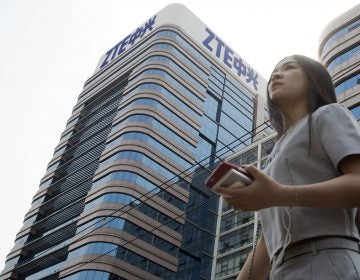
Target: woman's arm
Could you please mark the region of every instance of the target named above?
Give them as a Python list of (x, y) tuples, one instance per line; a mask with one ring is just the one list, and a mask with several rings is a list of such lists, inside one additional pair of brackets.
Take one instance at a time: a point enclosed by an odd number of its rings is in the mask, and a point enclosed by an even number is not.
[[(251, 264), (254, 251), (254, 250), (250, 253), (237, 279), (237, 280), (264, 279), (269, 274), (271, 267), (265, 242), (262, 236), (261, 236), (256, 246), (255, 252), (255, 256), (253, 262), (253, 264)], [(251, 265), (252, 265), (251, 273), (251, 277), (248, 278)]]
[(227, 188), (221, 187), (216, 187), (215, 190), (223, 196), (227, 203), (235, 209), (250, 210), (256, 210), (276, 206), (295, 206), (321, 208), (354, 208), (360, 206), (360, 156), (348, 156), (340, 162), (339, 167), (343, 175), (327, 181), (308, 185), (290, 186), (281, 185), (265, 174), (253, 166), (245, 166), (244, 168), (253, 175), (254, 179), (253, 183), (247, 187), (237, 183)]

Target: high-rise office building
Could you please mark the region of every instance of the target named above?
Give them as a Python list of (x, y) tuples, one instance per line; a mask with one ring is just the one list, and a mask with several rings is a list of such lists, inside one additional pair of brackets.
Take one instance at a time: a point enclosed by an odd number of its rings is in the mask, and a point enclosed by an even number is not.
[(319, 56), (320, 60), (328, 70), (333, 79), (338, 102), (347, 106), (358, 120), (360, 120), (360, 35), (360, 4), (359, 4), (333, 20), (327, 25), (322, 34), (321, 37), (319, 49)]
[(260, 95), (264, 93), (266, 82), (251, 66), (183, 5), (173, 4), (163, 9), (106, 52), (101, 58), (94, 73), (86, 82), (57, 146), (22, 226), (16, 237), (15, 244), (7, 257), (0, 279), (210, 279), (214, 262), (219, 197), (204, 187), (204, 181), (217, 161), (251, 144), (256, 137), (264, 134), (257, 126), (263, 122), (264, 112)]

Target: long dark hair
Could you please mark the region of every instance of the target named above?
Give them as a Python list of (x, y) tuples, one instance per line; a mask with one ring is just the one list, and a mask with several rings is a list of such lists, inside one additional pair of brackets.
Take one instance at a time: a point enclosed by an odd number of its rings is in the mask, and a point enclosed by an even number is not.
[[(300, 66), (304, 72), (309, 82), (308, 107), (310, 113), (308, 118), (309, 134), (309, 143), (311, 142), (311, 129), (312, 115), (314, 111), (323, 106), (329, 104), (337, 102), (334, 86), (331, 77), (325, 67), (319, 62), (315, 60), (305, 56), (301, 55), (293, 55), (292, 57)], [(271, 76), (267, 86), (267, 101), (269, 112), (269, 118), (271, 123), (273, 127), (278, 133), (278, 139), (284, 134), (283, 122), (281, 114), (279, 109), (277, 105), (273, 103), (270, 98), (269, 91), (269, 84), (271, 81)], [(310, 147), (311, 145), (309, 144), (309, 151), (310, 153)]]

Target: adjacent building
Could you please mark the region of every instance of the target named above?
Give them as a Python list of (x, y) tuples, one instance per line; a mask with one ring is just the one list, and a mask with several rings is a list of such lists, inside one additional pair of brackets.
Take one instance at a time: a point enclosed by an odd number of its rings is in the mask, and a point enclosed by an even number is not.
[[(220, 280), (235, 280), (253, 247), (261, 233), (261, 226), (257, 212), (251, 211), (245, 211), (235, 210), (229, 207), (221, 197), (219, 203), (218, 222), (216, 231), (214, 263), (213, 270), (213, 279)], [(259, 170), (265, 167), (268, 157), (271, 152), (276, 140), (276, 134), (272, 133), (228, 157), (226, 160), (240, 166), (246, 164), (250, 164), (255, 165)]]
[(338, 17), (329, 23), (324, 30), (321, 36), (319, 50), (319, 58), (328, 70), (333, 79), (338, 102), (346, 105), (352, 112), (357, 119), (360, 120), (360, 33), (360, 4), (359, 4)]
[[(94, 74), (87, 80), (64, 130), (36, 194), (0, 275), (0, 279), (189, 279), (209, 279), (222, 276), (224, 259), (231, 253), (232, 236), (242, 227), (246, 230), (239, 243), (240, 262), (247, 253), (254, 226), (253, 214), (236, 214), (219, 203), (219, 197), (204, 186), (204, 181), (218, 161), (247, 147), (270, 132), (264, 122), (265, 112), (262, 97), (265, 93), (266, 81), (248, 63), (183, 5), (173, 4), (160, 11), (110, 49), (101, 57)], [(247, 162), (261, 161), (257, 143), (250, 151)], [(236, 222), (228, 221), (228, 214), (238, 215)], [(232, 271), (226, 270), (224, 276), (236, 272), (237, 268)], [(221, 223), (218, 215), (224, 216)]]

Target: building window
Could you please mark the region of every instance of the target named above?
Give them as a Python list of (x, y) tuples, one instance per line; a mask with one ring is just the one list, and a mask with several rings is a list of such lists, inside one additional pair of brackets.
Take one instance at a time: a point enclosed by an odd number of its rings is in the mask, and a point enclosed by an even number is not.
[(331, 46), (333, 42), (338, 40), (348, 33), (354, 30), (359, 27), (360, 27), (360, 19), (358, 19), (358, 20), (346, 26), (335, 33), (328, 39), (324, 45), (323, 50), (323, 52), (327, 51)]
[(360, 77), (360, 73), (358, 73), (354, 75), (343, 81), (335, 87), (335, 91), (336, 95), (339, 95), (347, 90), (352, 88), (359, 84)]
[(354, 108), (353, 106), (350, 110), (353, 115), (356, 119), (357, 120), (359, 121), (360, 119), (360, 104), (356, 104)]
[(328, 71), (330, 71), (336, 67), (338, 65), (344, 62), (349, 60), (355, 56), (359, 54), (360, 50), (360, 44), (357, 45), (344, 53), (343, 53), (336, 57), (329, 63), (327, 67)]

